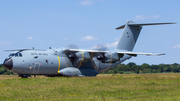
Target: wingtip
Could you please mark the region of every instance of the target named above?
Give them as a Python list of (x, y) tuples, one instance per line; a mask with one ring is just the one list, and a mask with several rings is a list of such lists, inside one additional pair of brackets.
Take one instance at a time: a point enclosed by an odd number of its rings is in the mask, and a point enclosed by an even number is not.
[(162, 55), (167, 55), (165, 53), (161, 53), (163, 54), (159, 54)]

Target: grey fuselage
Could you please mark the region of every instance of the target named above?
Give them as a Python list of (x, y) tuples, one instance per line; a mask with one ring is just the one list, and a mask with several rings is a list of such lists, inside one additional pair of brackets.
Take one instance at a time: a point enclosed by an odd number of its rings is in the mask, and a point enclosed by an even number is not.
[[(57, 71), (70, 67), (74, 67), (80, 70), (82, 76), (95, 76), (100, 73), (105, 71), (113, 67), (130, 58), (132, 57), (128, 55), (124, 55), (118, 62), (114, 63), (103, 63), (100, 61), (95, 58), (97, 57), (93, 57), (90, 61), (82, 62), (82, 63), (80, 62), (75, 65), (73, 65), (69, 58), (63, 53), (63, 49), (51, 50), (29, 50), (18, 52), (15, 53), (21, 53), (22, 56), (16, 55), (8, 57), (6, 58), (8, 59), (12, 59), (12, 68), (10, 69), (9, 70), (16, 73), (20, 75), (24, 74), (25, 75), (52, 75), (56, 76), (59, 75), (63, 75)], [(5, 61), (7, 61), (6, 59)]]

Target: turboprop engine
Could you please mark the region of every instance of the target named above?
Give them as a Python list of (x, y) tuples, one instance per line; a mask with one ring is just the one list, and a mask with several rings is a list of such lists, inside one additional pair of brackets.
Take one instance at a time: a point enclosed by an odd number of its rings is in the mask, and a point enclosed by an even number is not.
[(97, 59), (101, 61), (103, 63), (114, 63), (118, 61), (119, 61), (122, 56), (118, 55), (117, 52), (112, 52), (114, 53), (102, 53), (97, 56)]
[(86, 62), (90, 60), (91, 60), (91, 56), (90, 56), (89, 52), (84, 51), (84, 53), (82, 50), (81, 52), (77, 52), (73, 54), (70, 54), (68, 57), (73, 59), (75, 63), (76, 62), (82, 62), (80, 61)]

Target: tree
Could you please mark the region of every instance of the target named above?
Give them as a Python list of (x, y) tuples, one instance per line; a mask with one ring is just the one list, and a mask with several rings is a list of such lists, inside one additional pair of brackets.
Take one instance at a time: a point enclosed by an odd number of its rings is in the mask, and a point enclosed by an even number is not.
[(130, 68), (131, 67), (134, 65), (137, 65), (133, 62), (131, 62), (127, 64)]
[(145, 63), (141, 65), (136, 65), (135, 63), (131, 62), (127, 64), (120, 64), (115, 67), (110, 69), (111, 70), (109, 70), (104, 73), (112, 73), (110, 74), (115, 73), (122, 73), (120, 74), (125, 73), (139, 73), (140, 70), (141, 72), (142, 73), (157, 73), (168, 72), (172, 72), (179, 73), (180, 71), (180, 64), (176, 63), (172, 64), (164, 64), (154, 65), (150, 65), (146, 63)]
[(4, 64), (0, 64), (0, 75), (14, 75), (15, 73), (9, 71), (2, 65)]

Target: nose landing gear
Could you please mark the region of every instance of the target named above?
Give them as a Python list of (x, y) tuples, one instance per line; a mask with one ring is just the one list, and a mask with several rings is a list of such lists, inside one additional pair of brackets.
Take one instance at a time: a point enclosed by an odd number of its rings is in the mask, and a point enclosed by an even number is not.
[(30, 75), (26, 75), (20, 74), (19, 77), (24, 78), (32, 77)]

